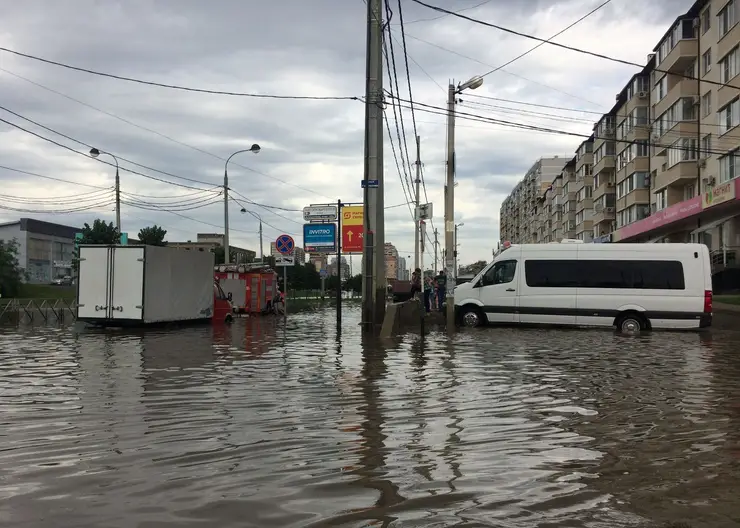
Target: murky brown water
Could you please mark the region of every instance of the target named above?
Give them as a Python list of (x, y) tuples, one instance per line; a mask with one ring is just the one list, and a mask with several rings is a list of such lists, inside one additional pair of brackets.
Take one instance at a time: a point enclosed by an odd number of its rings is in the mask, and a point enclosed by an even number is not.
[(380, 346), (362, 345), (355, 326), (359, 313), (348, 309), (342, 339), (337, 341), (332, 313), (291, 315), (286, 327), (276, 320), (239, 320), (229, 329), (199, 328), (167, 332), (83, 334), (52, 328), (0, 329), (0, 525), (19, 527), (241, 527), (374, 526), (615, 527), (682, 519), (697, 527), (740, 526), (740, 331), (716, 329), (708, 336), (686, 333), (658, 333), (640, 338), (619, 337), (608, 331), (492, 329), (461, 332), (450, 342), (444, 334), (430, 334), (423, 346), (413, 336)]

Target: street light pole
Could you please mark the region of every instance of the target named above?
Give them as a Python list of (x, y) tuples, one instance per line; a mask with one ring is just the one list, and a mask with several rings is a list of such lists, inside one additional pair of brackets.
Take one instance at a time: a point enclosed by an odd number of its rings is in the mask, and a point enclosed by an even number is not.
[[(445, 198), (445, 254), (443, 266), (446, 272), (448, 282), (453, 275), (453, 269), (455, 265), (455, 258), (454, 237), (455, 233), (454, 214), (454, 201), (455, 147), (454, 137), (455, 127), (455, 111), (456, 95), (469, 88), (476, 89), (483, 84), (483, 79), (477, 76), (456, 87), (452, 82), (448, 87), (448, 94), (447, 109), (448, 113), (447, 132), (447, 156)], [(447, 331), (454, 331), (455, 327), (453, 285), (448, 284), (446, 289), (447, 321)]]
[(240, 153), (247, 152), (259, 153), (261, 149), (259, 145), (255, 143), (249, 149), (245, 149), (234, 152), (226, 159), (224, 169), (224, 181), (223, 185), (224, 203), (224, 264), (230, 264), (229, 234), (229, 197), (228, 193), (229, 189), (228, 182), (228, 164), (231, 158)]
[(89, 152), (91, 157), (98, 158), (102, 154), (106, 154), (112, 157), (115, 163), (116, 168), (115, 179), (115, 199), (116, 221), (116, 227), (120, 237), (121, 231), (120, 197), (120, 188), (119, 165), (118, 159), (112, 154), (93, 147)]
[(262, 220), (260, 215), (252, 211), (245, 209), (247, 208), (242, 208), (241, 211), (243, 213), (248, 213), (255, 217), (259, 222), (259, 241), (260, 259), (260, 263), (264, 265), (263, 242), (263, 235)]
[(414, 220), (415, 224), (414, 269), (420, 268), (420, 230), (421, 226), (420, 209), (420, 172), (421, 168), (420, 153), (420, 137), (416, 135), (416, 160), (415, 197), (415, 211)]

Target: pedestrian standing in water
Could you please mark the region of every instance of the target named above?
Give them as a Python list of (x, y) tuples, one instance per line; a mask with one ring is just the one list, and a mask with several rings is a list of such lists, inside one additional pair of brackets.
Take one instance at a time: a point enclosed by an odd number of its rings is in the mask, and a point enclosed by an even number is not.
[(411, 289), (410, 291), (412, 299), (415, 298), (416, 294), (421, 292), (421, 270), (417, 267), (412, 274), (411, 281)]
[(445, 300), (446, 289), (447, 285), (447, 277), (445, 271), (441, 270), (436, 278), (437, 288), (437, 302), (438, 310), (442, 311), (443, 304)]
[(425, 277), (424, 282), (424, 299), (425, 309), (428, 314), (431, 310), (432, 299), (433, 289), (433, 282), (431, 277)]

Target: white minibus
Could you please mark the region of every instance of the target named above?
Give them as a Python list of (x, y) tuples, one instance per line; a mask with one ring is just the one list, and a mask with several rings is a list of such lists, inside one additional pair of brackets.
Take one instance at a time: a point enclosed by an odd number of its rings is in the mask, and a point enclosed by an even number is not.
[(580, 244), (555, 243), (513, 245), (503, 251), (471, 281), (456, 287), (454, 291), (455, 310), (459, 324), (472, 327), (487, 323), (520, 324), (544, 324), (586, 326), (615, 326), (618, 330), (631, 333), (653, 329), (689, 329), (710, 327), (712, 319), (712, 286), (710, 256), (707, 246), (702, 244), (659, 243), (631, 244)]

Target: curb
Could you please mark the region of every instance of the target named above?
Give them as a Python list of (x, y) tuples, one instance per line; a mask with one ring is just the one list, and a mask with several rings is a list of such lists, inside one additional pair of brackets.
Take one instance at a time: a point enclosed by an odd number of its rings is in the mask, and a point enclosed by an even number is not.
[(740, 314), (740, 305), (728, 304), (714, 301), (714, 311), (720, 313), (727, 313)]

